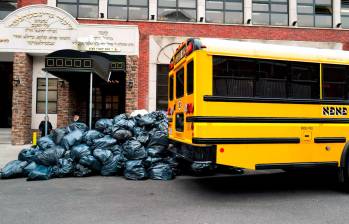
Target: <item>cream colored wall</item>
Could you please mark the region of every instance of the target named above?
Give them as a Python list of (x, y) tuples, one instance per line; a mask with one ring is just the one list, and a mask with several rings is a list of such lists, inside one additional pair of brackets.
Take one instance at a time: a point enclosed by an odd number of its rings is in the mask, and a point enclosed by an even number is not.
[[(40, 123), (44, 118), (44, 114), (37, 114), (36, 111), (36, 105), (37, 85), (37, 78), (45, 78), (45, 74), (42, 70), (44, 67), (44, 56), (34, 56), (33, 59), (33, 72), (32, 93), (32, 117), (31, 128), (34, 129), (38, 129)], [(57, 127), (57, 114), (49, 114), (49, 119), (54, 129)], [(49, 75), (49, 78), (56, 78), (55, 76)]]

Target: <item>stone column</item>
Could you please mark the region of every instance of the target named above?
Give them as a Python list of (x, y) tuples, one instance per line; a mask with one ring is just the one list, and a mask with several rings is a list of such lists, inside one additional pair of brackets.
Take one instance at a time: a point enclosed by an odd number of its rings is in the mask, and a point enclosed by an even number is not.
[(33, 62), (32, 57), (25, 53), (14, 53), (13, 70), (13, 79), (18, 81), (13, 81), (12, 118), (12, 144), (27, 144), (31, 142), (31, 137), (32, 103), (32, 94), (33, 66)]
[(252, 23), (252, 0), (244, 0), (244, 23), (247, 24), (248, 20), (250, 20), (250, 24), (249, 25), (253, 24)]
[(333, 27), (336, 28), (337, 28), (337, 24), (341, 23), (341, 1), (339, 0), (334, 0), (332, 1), (333, 7)]
[(138, 56), (126, 56), (126, 96), (125, 109), (126, 113), (130, 113), (134, 110), (138, 109), (138, 60)]
[(294, 26), (297, 26), (297, 23), (294, 22), (297, 22), (297, 0), (289, 0), (289, 26), (293, 26), (294, 23)]

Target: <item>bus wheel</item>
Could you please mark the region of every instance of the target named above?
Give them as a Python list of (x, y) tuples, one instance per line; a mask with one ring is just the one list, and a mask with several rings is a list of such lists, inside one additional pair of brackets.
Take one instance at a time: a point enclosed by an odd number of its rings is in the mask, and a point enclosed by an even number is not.
[(346, 158), (344, 166), (338, 168), (338, 180), (340, 185), (340, 189), (346, 192), (349, 192), (349, 162), (348, 158)]

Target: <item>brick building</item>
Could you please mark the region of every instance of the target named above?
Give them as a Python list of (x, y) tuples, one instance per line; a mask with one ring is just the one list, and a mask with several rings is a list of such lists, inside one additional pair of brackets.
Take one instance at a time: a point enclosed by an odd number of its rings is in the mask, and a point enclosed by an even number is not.
[[(44, 78), (46, 74), (43, 70), (47, 64), (45, 58), (48, 54), (64, 49), (72, 49), (78, 51), (91, 51), (120, 56), (117, 62), (122, 64), (117, 76), (117, 82), (96, 82), (93, 92), (94, 119), (104, 116), (108, 117), (115, 113), (128, 112), (137, 108), (151, 110), (166, 108), (167, 85), (166, 81), (167, 65), (172, 54), (177, 45), (188, 37), (210, 37), (274, 43), (346, 50), (349, 46), (349, 1), (343, 0), (192, 0), (79, 0), (72, 1), (62, 0), (21, 0), (17, 1), (9, 0), (0, 2), (0, 68), (1, 110), (0, 119), (0, 130), (12, 130), (12, 144), (23, 144), (29, 142), (32, 131), (37, 128), (44, 115)], [(66, 125), (74, 111), (78, 111), (86, 122), (88, 102), (87, 96), (88, 82), (72, 82), (50, 75), (49, 84), (49, 116), (54, 128)], [(63, 59), (62, 63), (71, 63), (78, 66), (78, 62)]]

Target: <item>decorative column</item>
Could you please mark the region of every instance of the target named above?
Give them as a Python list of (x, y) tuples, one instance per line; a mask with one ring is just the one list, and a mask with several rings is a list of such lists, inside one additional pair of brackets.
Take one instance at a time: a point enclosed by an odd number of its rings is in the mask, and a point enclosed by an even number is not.
[(31, 137), (32, 103), (33, 62), (32, 57), (25, 53), (14, 53), (13, 70), (13, 83), (12, 116), (12, 144), (27, 144), (31, 142)]

